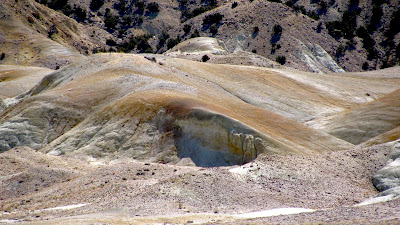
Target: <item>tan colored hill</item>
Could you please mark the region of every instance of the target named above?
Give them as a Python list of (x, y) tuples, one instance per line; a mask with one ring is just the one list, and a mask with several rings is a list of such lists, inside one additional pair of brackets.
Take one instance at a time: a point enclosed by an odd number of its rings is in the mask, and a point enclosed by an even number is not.
[[(330, 222), (346, 223), (355, 222), (395, 222), (398, 215), (398, 199), (388, 202), (352, 207), (378, 194), (371, 181), (373, 175), (383, 167), (394, 144), (386, 143), (365, 148), (354, 148), (353, 144), (332, 136), (320, 129), (323, 120), (364, 109), (379, 118), (380, 113), (390, 112), (380, 106), (395, 103), (399, 85), (398, 68), (367, 73), (319, 74), (283, 69), (236, 65), (206, 63), (162, 55), (140, 54), (94, 54), (55, 71), (29, 67), (3, 67), (5, 71), (12, 69), (8, 76), (23, 84), (37, 75), (49, 73), (29, 91), (18, 97), (15, 105), (4, 110), (1, 115), (0, 125), (1, 153), (0, 222), (50, 223), (114, 223), (118, 224), (175, 223), (266, 223)], [(278, 211), (292, 214), (269, 217)], [(32, 71), (32, 77), (25, 75), (26, 71)], [(219, 55), (210, 53), (211, 58)], [(5, 78), (4, 83), (13, 81)]]
[(36, 67), (13, 66), (9, 65), (0, 65), (0, 99), (11, 98), (17, 96), (23, 93), (28, 91), (32, 88), (43, 79), (43, 77), (54, 71), (46, 68)]
[[(106, 38), (114, 38), (119, 44), (131, 34), (139, 35), (169, 29), (172, 35), (183, 35), (180, 27), (168, 27), (180, 19), (178, 1), (163, 1), (160, 13), (146, 16), (142, 29), (136, 27), (117, 40), (120, 31), (105, 32), (101, 14), (116, 2), (111, 1), (80, 23), (31, 0), (6, 1), (0, 7), (0, 39), (5, 55), (0, 68), (0, 97), (2, 102), (0, 119), (0, 223), (17, 222), (29, 224), (76, 224), (101, 223), (124, 224), (173, 223), (283, 223), (287, 224), (310, 223), (386, 223), (399, 223), (399, 199), (384, 203), (370, 180), (385, 165), (388, 155), (392, 155), (399, 137), (398, 99), (400, 83), (399, 67), (365, 73), (327, 73), (331, 71), (343, 72), (330, 56), (344, 40), (334, 40), (325, 30), (315, 33), (317, 22), (280, 4), (266, 1), (241, 2), (237, 8), (232, 8), (232, 2), (218, 2), (218, 7), (184, 22), (201, 33), (209, 35), (209, 29), (203, 28), (201, 23), (206, 16), (218, 12), (225, 16), (216, 36), (221, 39), (201, 38), (186, 40), (162, 55), (109, 53), (84, 56), (80, 54), (104, 47)], [(358, 66), (366, 57), (357, 38), (358, 50), (349, 51), (341, 65)], [(287, 62), (284, 67), (270, 61), (287, 52)], [(271, 40), (274, 24), (282, 24), (282, 35)], [(156, 34), (148, 41), (154, 48), (159, 43)], [(283, 45), (272, 54), (272, 42)], [(259, 26), (259, 33), (253, 37), (254, 26)], [(200, 62), (205, 54), (210, 58), (206, 63)], [(288, 67), (323, 73), (302, 72)], [(389, 195), (382, 198), (389, 200), (397, 195)], [(88, 8), (89, 1), (82, 1), (82, 5)], [(243, 50), (257, 50), (257, 55)]]
[[(330, 118), (321, 120), (322, 125), (318, 126), (324, 131), (349, 142), (355, 144), (359, 144), (377, 136), (383, 134), (399, 127), (400, 125), (400, 106), (398, 100), (400, 96), (400, 90), (397, 90), (389, 94), (370, 103), (361, 106), (355, 109), (338, 114)], [(390, 141), (397, 140), (392, 137)], [(390, 136), (396, 136), (392, 134)]]
[[(286, 88), (304, 86), (305, 91), (299, 91), (308, 96), (313, 104), (327, 104), (332, 111), (338, 107), (328, 103), (318, 94), (314, 94), (305, 88), (316, 91), (316, 89), (294, 81), (274, 71), (255, 67), (241, 67), (226, 65), (209, 64), (154, 55), (142, 56), (115, 54), (99, 54), (49, 75), (30, 92), (30, 96), (3, 115), (1, 128), (3, 145), (1, 150), (20, 145), (27, 145), (36, 149), (44, 148), (55, 154), (78, 152), (98, 158), (105, 156), (112, 158), (124, 155), (140, 159), (150, 159), (160, 162), (178, 162), (179, 158), (190, 158), (198, 165), (241, 164), (253, 159), (260, 153), (301, 154), (312, 154), (325, 151), (350, 148), (352, 145), (308, 127), (294, 120), (288, 119), (265, 109), (274, 105), (270, 100), (271, 88), (279, 90), (278, 84)], [(296, 101), (292, 102), (286, 110), (300, 120), (304, 113), (298, 113)], [(209, 154), (214, 155), (216, 159), (209, 162), (205, 159)], [(333, 101), (349, 104), (343, 100), (330, 96)], [(30, 129), (25, 129), (27, 123)], [(25, 138), (28, 133), (29, 139)]]
[(172, 57), (187, 59), (197, 61), (205, 61), (209, 63), (221, 64), (238, 65), (246, 65), (263, 67), (274, 68), (283, 68), (280, 64), (259, 55), (252, 53), (244, 51), (238, 51), (231, 53), (224, 47), (224, 43), (215, 38), (201, 37), (189, 39), (180, 43), (163, 54)]

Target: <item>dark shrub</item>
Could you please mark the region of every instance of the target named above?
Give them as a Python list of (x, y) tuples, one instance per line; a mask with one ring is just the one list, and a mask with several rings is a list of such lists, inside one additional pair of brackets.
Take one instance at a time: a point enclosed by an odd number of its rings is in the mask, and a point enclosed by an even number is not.
[(110, 13), (105, 16), (104, 24), (105, 23), (106, 28), (111, 29), (115, 29), (115, 28), (118, 23), (118, 16), (115, 16)]
[(185, 34), (189, 33), (191, 29), (191, 25), (187, 24), (185, 24), (183, 28), (183, 30), (185, 33)]
[(203, 24), (209, 25), (214, 24), (219, 24), (223, 18), (225, 16), (218, 13), (214, 13), (216, 14), (211, 14), (206, 16), (203, 20)]
[(362, 69), (365, 70), (369, 70), (369, 66), (368, 62), (364, 62), (362, 65)]
[(200, 34), (198, 30), (196, 29), (191, 36), (191, 38), (201, 37), (200, 36)]
[(217, 26), (216, 25), (212, 25), (210, 28), (210, 33), (213, 35), (217, 34), (218, 30)]
[(78, 7), (75, 8), (74, 12), (77, 17), (78, 20), (82, 21), (86, 19), (86, 17), (87, 13), (85, 9), (82, 9), (82, 8), (78, 6)]
[(177, 45), (180, 41), (177, 37), (177, 39), (170, 38), (169, 40), (168, 38), (167, 44), (167, 48), (169, 49)]
[(279, 64), (284, 65), (286, 62), (286, 57), (284, 56), (277, 56), (276, 58), (276, 62), (281, 63)]
[(279, 24), (275, 24), (277, 25), (274, 25), (273, 30), (273, 34), (277, 35), (282, 33), (282, 29), (283, 30), (281, 26)]
[(106, 42), (107, 45), (112, 46), (116, 46), (116, 42), (112, 39), (107, 39)]
[(203, 55), (202, 58), (202, 62), (205, 62), (209, 60), (210, 59), (208, 55)]
[(258, 33), (259, 31), (259, 27), (257, 26), (256, 25), (253, 29), (253, 33)]
[(102, 7), (104, 3), (104, 0), (92, 0), (90, 4), (90, 9), (94, 11), (95, 11)]
[(159, 4), (154, 2), (152, 2), (148, 4), (147, 7), (148, 10), (153, 13), (156, 13), (160, 11), (159, 6)]

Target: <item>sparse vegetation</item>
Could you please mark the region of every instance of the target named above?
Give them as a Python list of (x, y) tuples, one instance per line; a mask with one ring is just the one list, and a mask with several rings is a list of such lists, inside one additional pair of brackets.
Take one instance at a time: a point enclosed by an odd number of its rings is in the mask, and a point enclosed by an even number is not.
[[(115, 36), (107, 41), (106, 51), (127, 51), (131, 52), (146, 51), (137, 49), (137, 43), (133, 50), (129, 40), (130, 32), (125, 32), (131, 28), (142, 29), (160, 40), (153, 40), (159, 53), (179, 43), (178, 36), (183, 39), (199, 37), (201, 32), (204, 36), (218, 37), (221, 33), (220, 28), (224, 19), (223, 11), (208, 12), (218, 7), (218, 0), (202, 0), (196, 1), (178, 0), (179, 8), (174, 8), (180, 14), (181, 24), (174, 25), (168, 24), (164, 29), (175, 28), (169, 32), (175, 39), (163, 34), (161, 30), (142, 27), (143, 22), (153, 19), (164, 6), (156, 1), (132, 0), (119, 0), (112, 4), (104, 0), (89, 0), (86, 5), (79, 2), (71, 2), (71, 0), (34, 0), (69, 16), (79, 22), (90, 23), (92, 13), (97, 14), (104, 23), (103, 29)], [(313, 27), (316, 33), (324, 32), (325, 27), (328, 32), (345, 49), (325, 49), (338, 59), (347, 51), (359, 50), (361, 45), (367, 52), (365, 59), (370, 65), (369, 69), (389, 66), (398, 64), (400, 60), (400, 51), (399, 42), (395, 37), (400, 31), (400, 9), (390, 9), (395, 4), (387, 0), (378, 0), (363, 2), (359, 0), (346, 0), (340, 3), (334, 0), (311, 0), (307, 2), (296, 0), (267, 0), (271, 2), (280, 3), (292, 8), (291, 12), (303, 14), (317, 21)], [(258, 35), (262, 34), (260, 38), (265, 38), (264, 32), (269, 31), (271, 35), (270, 44), (273, 45), (269, 49), (265, 44), (259, 52), (267, 55), (281, 53), (278, 48), (284, 28), (279, 24), (273, 24), (266, 27), (255, 23), (246, 28), (253, 39), (246, 45), (249, 51), (260, 45), (253, 43), (259, 41)], [(32, 12), (25, 17), (29, 23), (34, 24), (42, 20), (37, 12)], [(237, 11), (242, 9), (240, 1), (234, 0), (229, 3), (227, 10)], [(339, 10), (338, 14), (340, 19), (331, 22), (332, 14), (321, 16), (329, 10)], [(57, 29), (48, 30), (48, 36), (52, 39), (56, 38), (65, 39), (64, 30), (62, 35), (55, 36)], [(183, 22), (202, 14), (203, 27), (198, 28), (197, 20)], [(362, 62), (358, 61), (356, 66), (360, 71)], [(278, 4), (267, 4), (271, 7), (282, 7)], [(367, 9), (372, 11), (366, 14), (360, 12)], [(226, 18), (227, 24), (231, 23), (231, 18)], [(248, 6), (255, 7), (254, 3)], [(151, 48), (146, 47), (149, 52)], [(117, 39), (119, 44), (115, 43)], [(115, 40), (114, 43), (109, 40)]]
[(202, 62), (205, 62), (209, 60), (210, 59), (208, 55), (203, 55), (202, 58)]
[(286, 62), (286, 57), (284, 56), (277, 56), (276, 58), (276, 62), (281, 63), (279, 64), (284, 65)]
[[(217, 2), (213, 0), (211, 1), (210, 1), (208, 5), (199, 7), (191, 11), (186, 9), (182, 11), (182, 16), (181, 14), (182, 21), (186, 21), (187, 20), (195, 17), (205, 12), (212, 10), (212, 9), (216, 8), (217, 4)], [(184, 8), (185, 5), (182, 5), (182, 3), (180, 4), (181, 8)]]
[(111, 14), (110, 10), (106, 10), (106, 13), (104, 21), (105, 25), (106, 28), (109, 29), (115, 29), (118, 23), (118, 18), (120, 17)]
[(185, 33), (186, 34), (190, 32), (191, 30), (191, 25), (187, 24), (185, 24), (183, 28), (183, 30)]
[(168, 49), (172, 48), (177, 45), (180, 41), (180, 39), (178, 38), (175, 39), (171, 38), (169, 39), (168, 39), (167, 43), (167, 47)]
[(326, 22), (326, 26), (331, 36), (337, 39), (339, 39), (342, 37), (344, 37), (348, 39), (353, 38), (357, 27), (357, 22), (356, 24), (357, 18), (357, 11), (345, 11), (343, 14), (342, 19), (339, 21)]
[(94, 11), (96, 11), (103, 6), (104, 2), (104, 0), (91, 0), (90, 5), (90, 9)]
[(220, 23), (224, 16), (225, 15), (223, 15), (219, 13), (214, 13), (216, 14), (211, 14), (206, 16), (203, 20), (203, 24), (207, 25), (218, 24)]
[(147, 10), (148, 10), (152, 13), (158, 13), (160, 10), (159, 4), (155, 2), (152, 2), (147, 5)]
[(283, 29), (282, 28), (279, 24), (275, 24), (277, 25), (274, 25), (273, 29), (273, 33), (274, 35), (278, 35), (282, 33)]

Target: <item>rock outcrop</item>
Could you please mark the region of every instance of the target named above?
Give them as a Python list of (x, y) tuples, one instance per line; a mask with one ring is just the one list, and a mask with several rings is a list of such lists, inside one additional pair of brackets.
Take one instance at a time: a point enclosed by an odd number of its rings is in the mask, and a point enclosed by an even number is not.
[(332, 58), (321, 46), (317, 44), (307, 43), (307, 45), (303, 44), (300, 40), (299, 44), (295, 53), (296, 56), (307, 65), (308, 65), (311, 71), (318, 73), (328, 73), (330, 72), (341, 73), (345, 72)]
[(372, 180), (375, 187), (381, 192), (381, 196), (389, 194), (396, 194), (397, 197), (400, 197), (400, 141), (396, 141), (393, 147), (393, 151), (389, 154), (388, 159), (386, 166), (381, 169), (374, 175)]

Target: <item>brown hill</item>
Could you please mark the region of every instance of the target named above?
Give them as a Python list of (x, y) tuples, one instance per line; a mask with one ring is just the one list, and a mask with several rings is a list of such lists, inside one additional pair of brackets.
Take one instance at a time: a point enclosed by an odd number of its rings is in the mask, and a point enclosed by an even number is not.
[[(44, 4), (37, 3), (32, 0), (22, 0), (15, 4), (11, 0), (7, 0), (2, 8), (15, 15), (24, 23), (45, 36), (51, 36), (53, 40), (87, 54), (100, 51), (151, 52), (162, 53), (180, 42), (196, 36), (215, 37), (224, 42), (229, 53), (240, 50), (252, 51), (263, 57), (274, 61), (278, 60), (287, 66), (305, 71), (322, 73), (365, 70), (383, 68), (396, 65), (399, 60), (397, 51), (399, 39), (398, 31), (393, 24), (400, 18), (398, 1), (364, 2), (343, 0), (329, 1), (287, 1), (283, 3), (266, 1), (204, 1), (200, 0), (190, 1), (144, 1), (140, 4), (130, 0), (118, 1), (110, 1), (94, 6), (91, 1), (54, 1), (58, 4), (47, 1), (47, 5), (58, 11), (47, 8)], [(69, 16), (63, 16), (61, 12)], [(13, 55), (12, 51), (7, 55)]]

